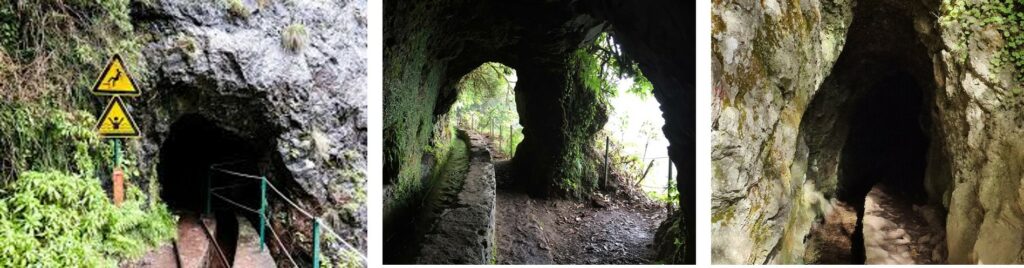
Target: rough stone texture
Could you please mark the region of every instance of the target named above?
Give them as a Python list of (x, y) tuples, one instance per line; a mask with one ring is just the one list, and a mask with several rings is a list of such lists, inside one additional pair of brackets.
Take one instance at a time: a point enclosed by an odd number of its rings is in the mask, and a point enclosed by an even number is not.
[[(851, 103), (858, 102), (871, 84), (888, 75), (901, 71), (924, 90), (923, 127), (930, 138), (923, 187), (930, 202), (945, 205), (948, 258), (949, 263), (1024, 263), (1024, 142), (1019, 141), (1024, 129), (1024, 98), (1011, 90), (1020, 85), (1012, 80), (1012, 70), (991, 68), (990, 60), (1004, 44), (1000, 34), (993, 28), (965, 28), (958, 23), (936, 23), (939, 1), (859, 1), (855, 7), (844, 1), (802, 2), (799, 8), (771, 1), (761, 3), (716, 3), (713, 12), (713, 68), (715, 83), (713, 150), (713, 261), (717, 263), (797, 263), (805, 248), (802, 242), (811, 223), (822, 215), (813, 204), (825, 204), (824, 198), (835, 197), (854, 184), (846, 179), (842, 163)], [(801, 27), (781, 27), (795, 23)]]
[[(938, 86), (936, 94), (936, 126), (941, 136), (939, 143), (946, 155), (941, 167), (951, 172), (946, 180), (935, 179), (932, 188), (942, 195), (942, 201), (949, 211), (946, 220), (947, 244), (949, 250), (948, 263), (1024, 263), (1024, 140), (1024, 96), (1012, 92), (1013, 88), (1022, 87), (1013, 81), (1011, 69), (995, 70), (988, 63), (1005, 42), (995, 29), (966, 29), (955, 23), (941, 30), (943, 42), (940, 51), (932, 56), (936, 59), (935, 78)], [(958, 43), (957, 37), (963, 31), (975, 31), (964, 43)]]
[(784, 263), (799, 262), (803, 254), (803, 239), (809, 230), (813, 218), (811, 206), (816, 200), (814, 183), (805, 178), (801, 167), (808, 163), (797, 161), (798, 150), (797, 134), (802, 116), (810, 100), (839, 56), (852, 15), (849, 1), (815, 1), (785, 2), (771, 1), (716, 1), (712, 9), (712, 68), (714, 83), (712, 150), (712, 263)]
[[(192, 215), (187, 215), (179, 218), (176, 242), (177, 258), (177, 263), (182, 267), (201, 267), (219, 257), (213, 248), (213, 244), (210, 240), (199, 217)], [(203, 220), (213, 223), (206, 226), (210, 226), (211, 230), (215, 230), (216, 226), (211, 217)]]
[[(319, 215), (346, 240), (365, 251), (366, 229), (365, 178), (366, 170), (366, 56), (367, 27), (364, 1), (240, 1), (251, 13), (245, 18), (232, 14), (222, 2), (157, 0), (133, 4), (132, 19), (138, 30), (147, 33), (148, 44), (143, 49), (151, 73), (140, 97), (132, 100), (136, 119), (143, 127), (142, 163), (157, 163), (161, 143), (168, 137), (171, 124), (184, 115), (197, 114), (213, 122), (218, 126), (248, 140), (265, 151), (261, 165), (273, 183), (307, 210)], [(294, 52), (282, 46), (282, 31), (291, 24), (303, 24), (307, 31), (306, 45)], [(324, 244), (328, 254), (339, 252), (340, 244), (332, 242)], [(305, 218), (292, 211), (285, 211), (297, 220)], [(143, 165), (142, 170), (155, 170), (156, 164)], [(310, 250), (295, 247), (293, 252)]]
[(470, 141), (469, 171), (454, 200), (445, 202), (449, 207), (442, 208), (439, 216), (433, 225), (433, 229), (428, 231), (421, 245), (420, 255), (415, 262), (425, 264), (490, 264), (494, 259), (495, 196), (496, 192), (496, 183), (493, 163), (486, 139), (478, 135), (467, 135), (465, 131), (459, 130), (459, 137)]

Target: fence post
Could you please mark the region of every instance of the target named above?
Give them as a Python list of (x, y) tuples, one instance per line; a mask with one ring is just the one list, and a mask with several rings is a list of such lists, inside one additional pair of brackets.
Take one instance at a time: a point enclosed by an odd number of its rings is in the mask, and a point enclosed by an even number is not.
[(265, 177), (261, 177), (261, 188), (259, 216), (260, 216), (259, 232), (260, 244), (260, 251), (262, 252), (264, 248), (265, 238), (265, 227), (266, 219), (265, 212), (267, 204), (266, 197), (266, 187), (267, 181)]
[[(672, 204), (674, 203), (671, 201), (672, 197), (670, 191), (667, 191), (671, 189), (672, 179), (672, 170), (673, 164), (670, 158), (667, 159), (667, 161), (669, 169), (668, 170), (668, 176), (666, 192), (668, 195), (670, 200), (669, 201), (667, 207), (669, 215), (670, 214), (671, 214), (673, 210), (674, 210)], [(678, 188), (677, 191), (679, 190)]]
[(320, 268), (319, 262), (320, 240), (320, 229), (319, 222), (315, 217), (313, 220), (313, 268)]
[(610, 142), (610, 138), (606, 136), (606, 145), (604, 157), (604, 164), (605, 168), (604, 173), (604, 183), (603, 187), (604, 189), (608, 189), (608, 180), (609, 162), (609, 158), (608, 154)]
[(123, 173), (121, 167), (121, 139), (113, 139), (114, 147), (114, 167), (111, 174), (112, 176), (112, 191), (113, 203), (118, 207), (122, 201), (124, 197)]

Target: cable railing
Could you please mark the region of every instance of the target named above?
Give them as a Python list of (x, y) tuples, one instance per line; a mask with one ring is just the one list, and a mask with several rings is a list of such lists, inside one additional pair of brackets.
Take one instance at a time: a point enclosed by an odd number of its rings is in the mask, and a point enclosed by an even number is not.
[[(212, 208), (211, 198), (215, 197), (237, 208), (259, 215), (259, 235), (260, 251), (264, 249), (266, 242), (265, 230), (270, 229), (272, 236), (293, 266), (298, 267), (292, 255), (288, 252), (274, 228), (267, 228), (271, 223), (268, 216), (267, 186), (282, 200), (306, 217), (313, 220), (313, 267), (319, 267), (321, 229), (325, 230), (334, 237), (349, 250), (357, 254), (364, 264), (368, 262), (365, 255), (339, 235), (331, 228), (321, 228), (323, 220), (308, 212), (286, 196), (264, 176), (253, 175), (221, 168), (246, 161), (240, 160), (211, 165), (206, 182), (205, 214), (210, 215)], [(257, 180), (260, 184), (260, 205), (259, 209), (248, 207), (215, 192), (219, 190), (232, 189), (253, 184), (253, 182), (241, 183), (217, 187), (211, 187), (213, 172), (218, 172), (236, 177), (253, 180)]]

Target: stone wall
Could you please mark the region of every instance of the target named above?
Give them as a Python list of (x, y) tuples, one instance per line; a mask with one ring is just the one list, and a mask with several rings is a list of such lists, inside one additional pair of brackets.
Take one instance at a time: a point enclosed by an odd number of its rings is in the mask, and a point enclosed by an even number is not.
[(478, 135), (469, 135), (461, 129), (458, 136), (470, 144), (469, 170), (462, 185), (456, 186), (459, 190), (453, 199), (439, 202), (448, 206), (442, 208), (431, 230), (427, 231), (416, 263), (429, 264), (491, 264), (497, 256), (493, 255), (496, 245), (494, 240), (496, 184), (491, 154), (487, 144), (488, 140)]
[(848, 131), (849, 105), (862, 98), (861, 92), (882, 77), (901, 70), (924, 90), (925, 107), (920, 116), (929, 139), (923, 187), (930, 202), (943, 204), (948, 210), (946, 218), (948, 261), (952, 263), (1007, 263), (1024, 261), (1024, 226), (1024, 146), (1019, 139), (1024, 131), (1024, 99), (1014, 90), (1020, 87), (1009, 68), (993, 68), (992, 60), (1005, 43), (998, 29), (935, 21), (942, 11), (939, 1), (868, 1), (859, 1), (855, 7), (848, 1), (811, 1), (795, 6), (775, 1), (715, 3), (713, 13), (713, 66), (715, 95), (713, 113), (713, 263), (800, 263), (807, 245), (802, 244), (812, 223), (819, 219), (828, 198), (836, 198), (845, 183), (840, 163)]

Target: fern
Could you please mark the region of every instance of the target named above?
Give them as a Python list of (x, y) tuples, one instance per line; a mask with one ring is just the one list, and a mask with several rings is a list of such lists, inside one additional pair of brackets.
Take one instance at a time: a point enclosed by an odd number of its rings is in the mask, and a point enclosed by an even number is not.
[(174, 219), (163, 205), (143, 209), (144, 200), (138, 187), (129, 187), (129, 198), (119, 208), (110, 203), (96, 178), (76, 176), (54, 171), (44, 172), (29, 171), (22, 174), (15, 181), (0, 189), (0, 196), (12, 196), (0, 201), (0, 267), (40, 266), (45, 267), (67, 267), (71, 266), (104, 267), (116, 266), (119, 260), (136, 258), (142, 255), (147, 249), (172, 238), (175, 234)]

